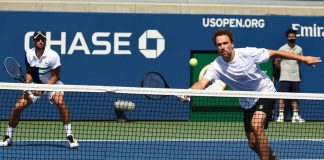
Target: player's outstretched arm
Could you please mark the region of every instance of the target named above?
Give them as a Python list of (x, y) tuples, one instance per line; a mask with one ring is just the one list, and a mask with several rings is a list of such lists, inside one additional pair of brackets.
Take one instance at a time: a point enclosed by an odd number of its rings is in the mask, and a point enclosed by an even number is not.
[[(201, 90), (206, 88), (210, 82), (208, 79), (203, 78), (203, 79), (200, 80), (192, 85), (190, 89), (195, 89), (199, 90), (199, 89)], [(179, 99), (180, 101), (189, 102), (190, 100), (190, 96), (182, 95), (180, 97), (179, 95)]]
[(304, 62), (303, 60), (304, 63), (312, 66), (315, 67), (315, 64), (321, 62), (321, 61), (320, 57), (305, 56), (303, 56), (304, 58)]
[(276, 50), (269, 50), (269, 53), (270, 57), (282, 57), (290, 59), (294, 59), (309, 65), (314, 66), (316, 65), (314, 64), (321, 62), (321, 61), (320, 57), (307, 56), (303, 56), (287, 52), (280, 51)]
[(202, 78), (202, 79), (195, 83), (191, 86), (191, 89), (205, 89), (208, 85), (210, 82), (208, 79)]

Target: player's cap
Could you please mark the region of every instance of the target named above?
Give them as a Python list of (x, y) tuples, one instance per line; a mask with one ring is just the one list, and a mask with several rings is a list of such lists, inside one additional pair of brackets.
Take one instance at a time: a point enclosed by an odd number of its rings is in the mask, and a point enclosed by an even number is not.
[(33, 39), (35, 39), (40, 36), (44, 38), (46, 38), (46, 33), (44, 31), (40, 30), (36, 31), (35, 31), (33, 35)]

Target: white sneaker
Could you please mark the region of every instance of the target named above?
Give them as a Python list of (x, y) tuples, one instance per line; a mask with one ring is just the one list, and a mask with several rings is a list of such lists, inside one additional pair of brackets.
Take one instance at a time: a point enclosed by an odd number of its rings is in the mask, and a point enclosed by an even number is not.
[(284, 122), (284, 116), (279, 116), (276, 121), (277, 122)]
[(301, 123), (305, 122), (304, 118), (303, 120), (298, 114), (297, 116), (293, 116), (292, 119), (292, 123)]
[(69, 143), (71, 149), (72, 148), (77, 148), (79, 145), (76, 139), (74, 139), (73, 135), (69, 135), (68, 137), (67, 135), (67, 139)]
[(13, 141), (14, 140), (7, 135), (5, 135), (3, 140), (0, 142), (0, 146), (5, 147), (12, 145)]

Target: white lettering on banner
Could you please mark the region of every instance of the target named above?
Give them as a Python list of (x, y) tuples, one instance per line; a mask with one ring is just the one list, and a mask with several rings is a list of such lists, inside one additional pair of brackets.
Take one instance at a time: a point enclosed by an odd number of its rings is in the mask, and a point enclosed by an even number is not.
[(117, 54), (131, 54), (131, 51), (129, 50), (120, 50), (120, 46), (129, 46), (130, 44), (130, 42), (128, 41), (121, 41), (120, 38), (124, 37), (129, 38), (131, 35), (131, 33), (115, 33), (114, 38), (114, 53)]
[(30, 47), (30, 41), (31, 43), (30, 38), (33, 36), (34, 32), (28, 32), (25, 34), (24, 41), (24, 47), (25, 51), (26, 51), (30, 50), (29, 45)]
[[(67, 41), (66, 43), (67, 36), (67, 32), (61, 32), (61, 38), (54, 40), (52, 39), (51, 32), (46, 32), (47, 42), (47, 47), (56, 46), (60, 46), (61, 54), (73, 55), (77, 51), (83, 52), (86, 55), (106, 55), (110, 54), (113, 49), (113, 54), (118, 55), (131, 55), (132, 53), (130, 49), (131, 43), (130, 38), (131, 40), (132, 33), (128, 32), (117, 32), (113, 33), (109, 32), (93, 32), (91, 39), (91, 43), (87, 42), (87, 38), (84, 37), (82, 32), (77, 32), (74, 36), (71, 44), (68, 48), (68, 52), (66, 52), (67, 48)], [(141, 53), (144, 57), (149, 58), (157, 58), (162, 54), (165, 49), (165, 40), (162, 34), (157, 30), (146, 30), (141, 36), (138, 40), (138, 51), (135, 51)], [(25, 36), (24, 47), (25, 51), (29, 50), (31, 45), (30, 40), (34, 32), (26, 32)], [(156, 41), (156, 48), (154, 49), (147, 47), (148, 41)], [(112, 45), (109, 39), (113, 35), (113, 43)], [(92, 53), (89, 49), (89, 44), (93, 48)], [(112, 46), (114, 47), (112, 50)]]
[(108, 38), (110, 34), (109, 32), (95, 32), (92, 36), (92, 41), (94, 45), (99, 46), (104, 46), (105, 48), (105, 50), (93, 50), (92, 54), (95, 55), (106, 55), (110, 53), (111, 51), (111, 46), (110, 42), (106, 41), (101, 41), (97, 39), (100, 38)]
[(303, 26), (299, 24), (291, 24), (293, 30), (296, 30), (298, 34), (296, 35), (299, 37), (324, 37), (324, 26), (317, 26), (317, 24), (314, 24), (310, 26)]
[(50, 32), (46, 34), (47, 39), (51, 41), (47, 41), (47, 45), (49, 46), (53, 45), (57, 45), (61, 46), (61, 50), (60, 50), (62, 54), (66, 54), (66, 32), (61, 32), (61, 39), (59, 40), (53, 40), (51, 36), (51, 33)]
[[(84, 38), (82, 33), (81, 32), (77, 32), (75, 36), (69, 49), (67, 54), (74, 54), (72, 53), (76, 50), (79, 50), (84, 51), (85, 54), (88, 55), (90, 54), (90, 51)], [(81, 45), (79, 46), (78, 47), (78, 43), (79, 41)]]
[(259, 19), (251, 18), (253, 19), (248, 18), (244, 19), (240, 18), (202, 18), (202, 23), (203, 27), (208, 28), (206, 27), (210, 27), (227, 28), (225, 27), (234, 28), (264, 28), (265, 26), (265, 20), (263, 19)]

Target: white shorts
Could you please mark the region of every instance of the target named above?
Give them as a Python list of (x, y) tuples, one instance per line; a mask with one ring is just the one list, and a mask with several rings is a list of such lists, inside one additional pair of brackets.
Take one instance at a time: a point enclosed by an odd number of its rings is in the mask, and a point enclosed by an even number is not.
[[(42, 95), (36, 96), (32, 94), (32, 91), (26, 91), (29, 95), (30, 99), (31, 98), (33, 103), (37, 101), (37, 100), (41, 98), (41, 96), (46, 95), (49, 100), (51, 104), (53, 104), (53, 100), (52, 102), (53, 95), (57, 92), (64, 94), (64, 92), (62, 91), (45, 91)], [(55, 84), (59, 85), (63, 85), (64, 84), (60, 81), (59, 81)]]
[(60, 91), (45, 91), (42, 95), (36, 96), (32, 94), (32, 91), (27, 91), (27, 94), (28, 92), (30, 98), (31, 98), (33, 103), (37, 101), (37, 100), (41, 98), (41, 96), (46, 95), (52, 105), (53, 103), (52, 99), (54, 94), (56, 93), (54, 92), (59, 92), (64, 94), (64, 92)]

